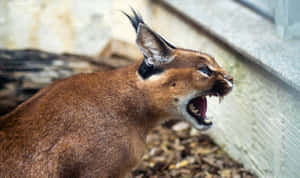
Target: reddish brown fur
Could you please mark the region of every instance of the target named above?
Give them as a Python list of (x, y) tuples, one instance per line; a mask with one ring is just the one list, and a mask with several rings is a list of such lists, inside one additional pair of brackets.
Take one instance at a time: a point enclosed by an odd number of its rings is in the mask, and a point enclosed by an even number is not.
[[(21, 105), (11, 113), (0, 119), (0, 129), (1, 133), (0, 140), (0, 177), (96, 177), (124, 177), (133, 167), (137, 165), (145, 150), (145, 139), (149, 131), (165, 119), (181, 117), (176, 109), (176, 98), (186, 95), (195, 90), (202, 91), (211, 89), (216, 80), (223, 80), (226, 73), (210, 56), (189, 50), (177, 49), (174, 53), (174, 61), (163, 65), (165, 72), (158, 75), (158, 79), (143, 80), (138, 76), (137, 70), (141, 60), (127, 67), (111, 71), (78, 75), (62, 80), (53, 83), (39, 92), (33, 97)], [(197, 70), (197, 65), (207, 64), (214, 67), (216, 74), (208, 80), (203, 78)]]

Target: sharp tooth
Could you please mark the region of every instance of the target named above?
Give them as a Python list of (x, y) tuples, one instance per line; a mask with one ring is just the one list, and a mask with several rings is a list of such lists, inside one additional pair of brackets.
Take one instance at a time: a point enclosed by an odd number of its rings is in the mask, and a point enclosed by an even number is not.
[(197, 113), (199, 111), (196, 109), (191, 110), (195, 113)]
[(191, 110), (195, 109), (194, 108), (193, 104), (189, 104), (189, 109)]
[(192, 111), (194, 113), (198, 112), (197, 111), (197, 110), (193, 104), (189, 104), (189, 108), (191, 112)]
[(219, 103), (221, 103), (224, 97), (223, 96), (219, 96)]
[(210, 124), (212, 121), (206, 118), (205, 117), (204, 121), (206, 124)]

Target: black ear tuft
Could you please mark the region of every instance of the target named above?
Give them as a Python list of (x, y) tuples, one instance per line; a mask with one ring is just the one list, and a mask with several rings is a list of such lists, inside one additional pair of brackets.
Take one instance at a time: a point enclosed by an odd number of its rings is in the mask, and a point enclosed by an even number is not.
[(139, 24), (145, 24), (143, 20), (141, 15), (139, 15), (132, 7), (131, 9), (133, 13), (133, 16), (128, 15), (128, 14), (123, 11), (121, 12), (126, 16), (127, 16), (134, 28), (135, 28), (136, 32), (137, 32), (137, 31)]
[[(131, 16), (125, 12), (124, 11), (120, 11), (126, 16), (127, 16), (134, 28), (137, 33), (138, 27), (140, 24), (144, 24), (146, 25), (143, 20), (142, 16), (132, 8), (131, 9), (132, 13), (133, 11), (133, 16)], [(161, 35), (157, 34), (163, 41), (173, 49), (176, 49), (176, 47), (163, 38)]]
[[(163, 37), (152, 30), (146, 25), (141, 15), (138, 13), (132, 8), (131, 8), (133, 15), (130, 15), (123, 11), (122, 12), (130, 21), (132, 25), (137, 33), (137, 44), (140, 48), (144, 54), (144, 59), (140, 66), (139, 67), (138, 72), (140, 76), (144, 79), (146, 79), (153, 75), (158, 74), (163, 72), (164, 70), (158, 66), (156, 66), (154, 64), (148, 63), (155, 60), (157, 64), (161, 64), (163, 63), (162, 59), (166, 59), (171, 56), (169, 56), (171, 50), (176, 48), (175, 46), (171, 44), (163, 38)], [(147, 41), (152, 41), (152, 46), (146, 45), (145, 44), (145, 40)], [(150, 51), (151, 52), (153, 53), (153, 51), (158, 52), (154, 54), (157, 56), (155, 56), (151, 55)], [(145, 33), (141, 34), (141, 30), (142, 28)], [(149, 38), (146, 40), (146, 36), (147, 37)]]

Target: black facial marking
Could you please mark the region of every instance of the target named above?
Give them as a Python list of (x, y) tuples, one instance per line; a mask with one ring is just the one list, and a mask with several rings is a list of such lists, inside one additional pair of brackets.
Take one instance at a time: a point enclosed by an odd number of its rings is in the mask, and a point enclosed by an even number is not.
[(145, 24), (141, 15), (139, 15), (132, 7), (131, 9), (133, 13), (133, 16), (131, 16), (126, 13), (122, 11), (122, 13), (126, 16), (127, 16), (135, 30), (137, 32), (139, 24)]
[[(155, 74), (158, 74), (163, 72), (164, 71), (162, 68), (153, 66), (154, 65), (147, 65), (144, 60), (143, 60), (142, 64), (139, 67), (138, 72), (140, 76), (144, 79), (146, 79)], [(133, 16), (130, 15), (124, 12), (122, 13), (126, 16), (127, 16), (135, 30), (137, 33), (138, 28), (140, 24), (144, 24), (146, 25), (144, 21), (143, 20), (142, 16), (133, 9), (131, 8), (133, 15)], [(159, 46), (164, 46), (163, 43), (163, 42), (168, 46), (173, 49), (175, 49), (177, 48), (162, 37), (162, 36), (154, 32), (151, 33), (154, 33), (155, 38), (159, 38), (157, 40), (161, 45)], [(160, 50), (162, 50), (162, 53), (166, 51), (168, 49), (164, 48)], [(145, 57), (146, 59), (146, 56)]]
[(139, 67), (138, 72), (140, 76), (144, 79), (146, 79), (155, 74), (158, 74), (163, 72), (163, 69), (158, 67), (154, 67), (153, 65), (147, 65), (144, 60), (143, 61)]
[[(130, 21), (136, 32), (137, 32), (139, 24), (145, 24), (145, 23), (141, 15), (138, 13), (132, 8), (131, 8), (133, 15), (134, 16), (131, 16), (128, 14), (122, 11), (122, 12)], [(169, 42), (160, 35), (156, 33), (155, 33), (160, 39), (164, 41), (167, 45), (173, 49), (176, 49), (176, 47)]]
[(213, 86), (211, 90), (212, 93), (218, 94), (222, 96), (223, 96), (229, 93), (232, 89), (232, 88), (227, 86), (227, 83), (223, 80), (217, 80)]
[(180, 100), (178, 98), (174, 98), (174, 101), (177, 102)]

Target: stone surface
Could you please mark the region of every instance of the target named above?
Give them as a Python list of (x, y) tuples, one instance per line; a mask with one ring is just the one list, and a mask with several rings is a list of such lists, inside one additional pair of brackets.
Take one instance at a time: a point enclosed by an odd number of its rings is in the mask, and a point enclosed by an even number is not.
[[(239, 55), (212, 37), (202, 29), (190, 23), (184, 18), (166, 8), (159, 3), (155, 3), (153, 7), (153, 28), (178, 47), (183, 47), (203, 51), (215, 57), (219, 64), (225, 68), (234, 78), (235, 83), (234, 88), (231, 94), (225, 97), (224, 101), (220, 105), (217, 98), (208, 98), (208, 111), (207, 115), (213, 118), (214, 125), (208, 132), (215, 140), (221, 146), (235, 159), (243, 163), (245, 167), (251, 170), (260, 177), (284, 177), (295, 178), (299, 177), (300, 147), (300, 93), (295, 89), (260, 66)], [(197, 11), (205, 13), (200, 6)], [(278, 53), (273, 53), (275, 59)]]
[(39, 49), (57, 53), (66, 52), (94, 56), (98, 55), (108, 42), (113, 38), (134, 44), (135, 42), (135, 32), (127, 19), (120, 11), (123, 10), (130, 13), (130, 6), (142, 12), (145, 19), (150, 22), (151, 12), (148, 0), (138, 0), (140, 1), (128, 0), (124, 1), (120, 0), (102, 0), (104, 1), (94, 0), (85, 1), (79, 0), (53, 0), (49, 1), (31, 0), (0, 0), (0, 48), (16, 49), (31, 48)]
[(87, 1), (56, 0), (48, 1), (30, 0), (26, 1), (18, 0), (4, 0), (0, 2), (0, 15), (2, 18), (2, 23), (0, 23), (0, 47), (3, 48), (17, 49), (24, 48), (36, 48), (54, 52), (68, 52), (92, 55), (96, 54), (104, 46), (111, 36), (111, 30), (109, 18), (112, 8), (111, 1), (99, 1), (95, 0)]
[(300, 39), (288, 40), (280, 39), (276, 34), (276, 30), (275, 25), (266, 20), (262, 17), (254, 13), (248, 9), (233, 1), (229, 0), (204, 0), (200, 1), (196, 0), (161, 0), (167, 3), (189, 17), (195, 22), (204, 26), (207, 30), (216, 35), (232, 47), (244, 54), (250, 59), (287, 83), (300, 91)]

